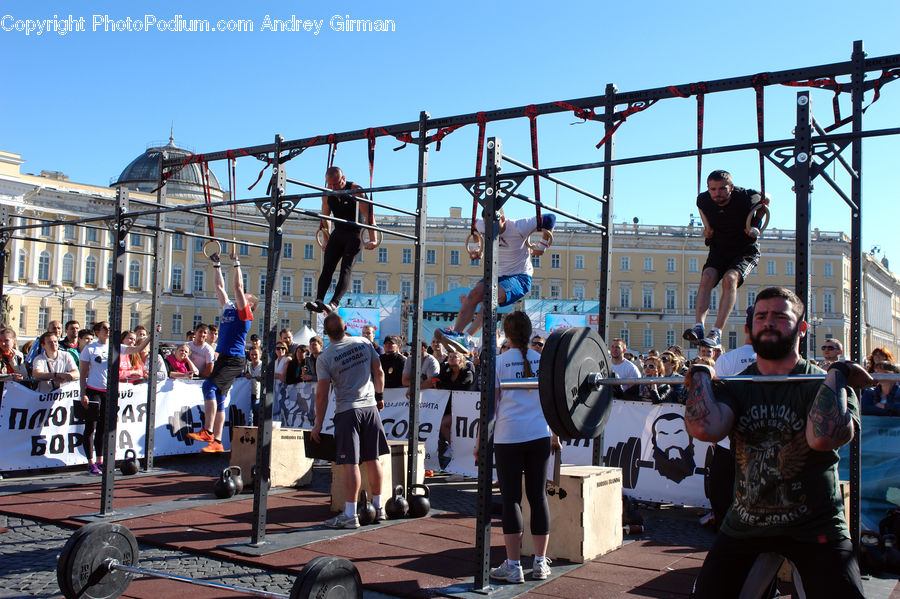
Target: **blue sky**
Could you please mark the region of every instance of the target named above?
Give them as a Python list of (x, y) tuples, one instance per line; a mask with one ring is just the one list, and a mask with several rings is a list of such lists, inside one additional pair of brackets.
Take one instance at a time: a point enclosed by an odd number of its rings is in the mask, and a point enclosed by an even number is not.
[[(24, 155), (23, 171), (61, 170), (77, 181), (105, 185), (151, 142), (166, 139), (173, 121), (176, 141), (202, 153), (271, 142), (277, 132), (289, 139), (416, 120), (421, 109), (441, 116), (602, 94), (609, 81), (626, 91), (849, 60), (853, 40), (863, 39), (870, 57), (900, 53), (896, 32), (900, 6), (895, 0), (854, 4), (834, 2), (659, 2), (628, 3), (374, 2), (30, 2), (5, 0), (0, 7), (0, 47), (5, 63), (0, 75), (0, 149)], [(694, 158), (617, 168), (614, 211), (617, 222), (638, 220), (647, 224), (686, 224), (697, 208)], [(900, 261), (900, 240), (890, 214), (897, 197), (894, 181), (900, 136), (867, 140), (864, 146), (864, 249), (878, 245), (889, 258)], [(628, 119), (617, 134), (617, 157), (695, 148), (695, 100), (672, 98)], [(599, 161), (603, 153), (593, 147), (603, 135), (600, 123), (577, 124), (572, 114), (541, 116), (538, 121), (541, 166)], [(705, 146), (756, 141), (754, 95), (752, 90), (707, 95)], [(148, 15), (158, 22), (176, 19), (251, 20), (254, 32), (212, 32), (104, 31), (103, 18), (146, 21)], [(471, 124), (445, 138), (441, 152), (431, 152), (430, 179), (466, 176), (474, 171), (476, 127)], [(412, 182), (417, 172), (414, 148), (394, 152), (395, 140), (379, 137), (376, 150), (375, 184)], [(790, 138), (795, 119), (795, 88), (769, 87), (766, 91), (766, 138)], [(849, 211), (821, 178), (813, 194), (813, 227), (849, 232)], [(771, 227), (794, 229), (794, 203), (790, 180), (769, 164), (766, 172), (767, 190), (774, 196)], [(706, 158), (703, 171), (726, 167), (739, 185), (758, 188), (759, 176), (755, 151)], [(865, 115), (864, 126), (871, 129), (900, 126), (900, 81), (885, 85), (881, 98)], [(502, 137), (505, 153), (529, 162), (528, 122), (525, 118), (488, 124), (488, 134)], [(339, 145), (336, 161), (354, 180), (367, 184), (366, 143), (362, 141)], [(84, 18), (84, 32), (29, 34), (15, 29), (20, 21), (69, 17)], [(289, 176), (322, 183), (326, 149), (314, 148), (290, 164)], [(446, 216), (450, 206), (472, 207), (462, 187), (433, 190), (429, 197), (429, 215)], [(391, 19), (394, 32), (338, 32), (328, 25), (335, 14), (338, 19)], [(262, 31), (266, 15), (273, 19), (322, 20), (320, 33)], [(600, 205), (560, 189), (559, 207), (598, 221)], [(239, 197), (251, 197), (247, 189), (262, 164), (248, 158), (238, 163)], [(812, 110), (822, 124), (832, 123), (830, 91), (812, 91)], [(562, 175), (565, 179), (600, 194), (603, 175), (600, 170)], [(414, 206), (414, 192), (384, 194), (378, 199), (406, 208)], [(534, 210), (517, 202), (507, 213), (524, 216)], [(556, 199), (553, 185), (541, 187), (545, 202)], [(849, 194), (849, 181), (839, 168), (833, 173)], [(848, 114), (850, 98), (842, 98), (843, 112)]]

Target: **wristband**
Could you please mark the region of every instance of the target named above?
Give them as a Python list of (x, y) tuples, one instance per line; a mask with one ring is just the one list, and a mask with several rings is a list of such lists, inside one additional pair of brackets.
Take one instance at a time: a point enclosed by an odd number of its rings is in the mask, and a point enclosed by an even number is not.
[(234, 261), (233, 263), (233, 267), (240, 267), (241, 265), (239, 261)]
[(221, 263), (220, 262), (216, 262), (214, 263), (213, 264), (213, 268), (219, 268), (221, 267)]
[(827, 370), (830, 371), (834, 369), (839, 371), (844, 377), (846, 380), (849, 376), (850, 372), (850, 366), (847, 362), (843, 361), (837, 361), (830, 364)]
[(383, 402), (383, 392), (375, 392), (375, 398), (376, 402)]

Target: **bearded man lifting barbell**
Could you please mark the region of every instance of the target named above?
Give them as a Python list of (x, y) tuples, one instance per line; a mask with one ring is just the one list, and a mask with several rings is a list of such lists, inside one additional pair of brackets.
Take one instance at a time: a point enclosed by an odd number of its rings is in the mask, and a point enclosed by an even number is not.
[[(689, 389), (684, 417), (689, 435), (711, 443), (730, 435), (737, 465), (734, 499), (695, 584), (694, 599), (737, 597), (757, 556), (770, 552), (782, 555), (794, 563), (808, 597), (863, 597), (859, 568), (848, 532), (838, 478), (838, 449), (850, 441), (860, 426), (858, 402), (852, 388), (870, 385), (871, 377), (857, 364), (839, 361), (830, 366), (824, 381), (767, 383), (744, 381), (715, 381), (713, 368), (695, 365), (685, 378)], [(794, 375), (824, 372), (799, 356), (799, 340), (808, 330), (803, 318), (805, 307), (796, 294), (784, 287), (764, 288), (756, 297), (750, 335), (758, 359), (741, 373), (748, 375)]]

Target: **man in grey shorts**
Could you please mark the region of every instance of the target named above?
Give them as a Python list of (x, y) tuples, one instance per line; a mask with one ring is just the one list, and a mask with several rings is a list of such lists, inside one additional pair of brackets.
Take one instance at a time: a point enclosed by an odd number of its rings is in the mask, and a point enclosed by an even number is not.
[[(335, 466), (344, 469), (345, 510), (324, 523), (331, 528), (359, 528), (356, 502), (361, 486), (360, 463), (366, 464), (370, 489), (380, 490), (382, 485), (382, 471), (378, 456), (390, 453), (378, 411), (384, 408), (383, 398), (384, 376), (379, 357), (372, 344), (366, 338), (346, 336), (344, 320), (334, 311), (324, 319), (324, 330), (332, 343), (317, 357), (316, 422), (311, 435), (314, 441), (318, 443), (328, 405), (329, 387), (333, 387), (336, 403), (334, 421), (334, 433), (336, 449)], [(381, 494), (374, 494), (371, 501), (376, 510), (376, 523), (385, 519)]]

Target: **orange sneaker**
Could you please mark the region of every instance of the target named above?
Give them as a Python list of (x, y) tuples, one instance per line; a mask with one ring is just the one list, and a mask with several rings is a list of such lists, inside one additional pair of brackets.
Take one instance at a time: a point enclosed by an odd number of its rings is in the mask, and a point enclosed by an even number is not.
[(208, 445), (201, 450), (202, 452), (211, 453), (224, 452), (224, 448), (221, 442), (220, 442), (214, 440), (210, 442), (209, 441)]
[(212, 442), (215, 440), (214, 436), (208, 431), (205, 429), (201, 429), (200, 433), (192, 432), (188, 433), (188, 437), (194, 440), (198, 441), (207, 442), (207, 443)]

